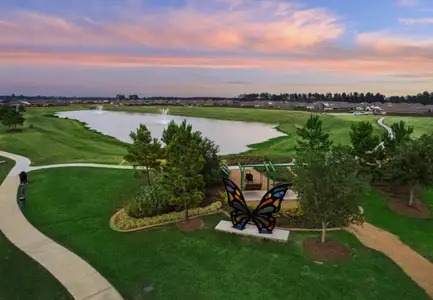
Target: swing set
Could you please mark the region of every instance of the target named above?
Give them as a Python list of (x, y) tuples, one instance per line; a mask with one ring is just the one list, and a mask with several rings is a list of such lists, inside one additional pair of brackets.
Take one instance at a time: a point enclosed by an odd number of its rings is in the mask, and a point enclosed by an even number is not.
[[(274, 164), (270, 161), (266, 162), (265, 161), (261, 164), (241, 165), (238, 160), (238, 165), (240, 172), (241, 177), (240, 188), (242, 190), (248, 191), (257, 190), (262, 190), (264, 181), (262, 177), (266, 177), (266, 191), (268, 191), (277, 185), (277, 168), (283, 168), (292, 167), (296, 164), (292, 163)], [(251, 172), (251, 169), (256, 169), (260, 173), (260, 177), (258, 182), (254, 180), (254, 176)], [(272, 185), (271, 181), (272, 179)]]

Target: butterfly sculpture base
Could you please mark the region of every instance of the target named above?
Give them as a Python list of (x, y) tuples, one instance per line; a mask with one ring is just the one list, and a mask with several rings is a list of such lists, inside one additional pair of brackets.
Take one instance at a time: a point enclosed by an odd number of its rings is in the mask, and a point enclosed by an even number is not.
[(278, 229), (274, 229), (271, 234), (262, 234), (257, 231), (257, 227), (255, 225), (247, 224), (243, 230), (239, 230), (233, 227), (232, 222), (223, 220), (218, 223), (218, 224), (215, 228), (215, 230), (228, 233), (232, 233), (240, 235), (254, 237), (267, 239), (279, 242), (285, 242), (288, 240), (290, 232), (285, 230)]

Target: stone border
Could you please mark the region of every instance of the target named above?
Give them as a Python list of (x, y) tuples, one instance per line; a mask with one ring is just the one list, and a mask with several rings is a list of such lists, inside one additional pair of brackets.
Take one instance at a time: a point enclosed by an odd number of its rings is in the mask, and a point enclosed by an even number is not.
[[(114, 231), (122, 233), (127, 233), (140, 231), (156, 227), (172, 224), (176, 223), (183, 220), (184, 219), (180, 219), (151, 225), (138, 227), (137, 228), (129, 229), (121, 229), (116, 226), (115, 221), (117, 219), (118, 215), (124, 211), (124, 208), (122, 208), (113, 215), (110, 219), (110, 226)], [(220, 213), (223, 211), (221, 209), (214, 212), (189, 217), (189, 219), (192, 219), (201, 217), (215, 214)]]

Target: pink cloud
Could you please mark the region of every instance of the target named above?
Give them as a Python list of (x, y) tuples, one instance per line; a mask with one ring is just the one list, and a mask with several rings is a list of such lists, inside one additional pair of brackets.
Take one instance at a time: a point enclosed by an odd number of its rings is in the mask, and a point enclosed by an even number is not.
[(433, 24), (433, 18), (422, 18), (414, 19), (401, 18), (400, 17), (399, 22), (406, 25), (425, 24)]
[(397, 3), (400, 6), (413, 6), (418, 4), (419, 2), (419, 0), (398, 0)]
[(333, 13), (323, 8), (302, 9), (293, 4), (274, 1), (238, 1), (212, 0), (225, 3), (227, 9), (211, 11), (203, 9), (203, 3), (196, 1), (189, 1), (187, 6), (176, 10), (170, 9), (149, 13), (126, 10), (119, 12), (120, 20), (100, 21), (85, 17), (81, 20), (72, 20), (30, 12), (16, 12), (0, 20), (0, 46), (68, 46), (72, 45), (122, 47), (139, 46), (169, 49), (227, 51), (241, 51), (267, 53), (282, 53), (303, 51), (318, 44), (338, 39), (344, 31), (344, 27)]
[(369, 49), (372, 49), (383, 55), (389, 53), (396, 53), (402, 56), (415, 56), (421, 52), (431, 52), (433, 49), (433, 38), (429, 37), (422, 37), (414, 35), (401, 35), (386, 31), (377, 31), (379, 32), (364, 33), (357, 35), (356, 41), (359, 46)]

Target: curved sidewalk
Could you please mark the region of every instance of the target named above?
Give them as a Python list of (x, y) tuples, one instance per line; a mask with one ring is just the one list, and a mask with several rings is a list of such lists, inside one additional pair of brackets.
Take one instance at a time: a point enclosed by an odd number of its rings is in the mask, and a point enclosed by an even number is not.
[(385, 124), (383, 122), (385, 118), (381, 118), (378, 120), (378, 124), (382, 127), (388, 132), (388, 136), (392, 139), (394, 138), (394, 134), (392, 128), (391, 128)]
[(23, 170), (30, 171), (36, 169), (30, 167), (30, 160), (24, 157), (1, 151), (0, 155), (16, 161), (16, 164), (4, 181), (0, 188), (0, 229), (11, 242), (39, 263), (50, 272), (53, 276), (59, 280), (76, 300), (123, 300), (122, 296), (118, 293), (112, 285), (92, 267), (86, 262), (75, 254), (55, 242), (44, 235), (31, 225), (24, 216), (18, 206), (16, 200), (17, 191), (19, 186), (19, 179), (17, 175)]

